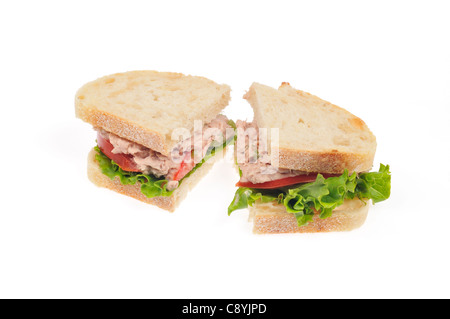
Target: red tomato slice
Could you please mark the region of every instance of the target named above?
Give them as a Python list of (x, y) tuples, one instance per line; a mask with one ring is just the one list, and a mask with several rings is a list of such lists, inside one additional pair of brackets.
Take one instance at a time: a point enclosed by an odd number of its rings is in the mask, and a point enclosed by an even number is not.
[(100, 149), (105, 155), (116, 163), (121, 168), (126, 171), (135, 172), (140, 172), (138, 168), (136, 163), (133, 161), (131, 156), (126, 154), (117, 154), (111, 153), (114, 147), (108, 140), (104, 138), (98, 133), (97, 136), (97, 142)]
[[(312, 173), (308, 175), (300, 175), (281, 179), (262, 183), (256, 184), (249, 182), (239, 182), (235, 185), (238, 187), (244, 187), (260, 189), (274, 189), (282, 187), (301, 183), (305, 183), (314, 182), (317, 177), (317, 173)], [(320, 174), (327, 178), (341, 175), (327, 174)]]
[(180, 180), (194, 168), (195, 164), (193, 158), (188, 154), (181, 164), (179, 169), (175, 174), (173, 179), (174, 181), (178, 181)]

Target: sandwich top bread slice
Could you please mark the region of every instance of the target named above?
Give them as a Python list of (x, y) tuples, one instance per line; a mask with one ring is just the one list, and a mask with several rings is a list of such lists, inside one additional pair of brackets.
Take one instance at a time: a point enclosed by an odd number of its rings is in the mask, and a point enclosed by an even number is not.
[(294, 89), (287, 83), (283, 83), (277, 90), (255, 82), (244, 97), (251, 105), (255, 114), (253, 123), (237, 121), (237, 140), (235, 146), (236, 162), (239, 168), (240, 178), (235, 196), (228, 209), (229, 214), (238, 209), (250, 207), (250, 216), (254, 221), (254, 232), (261, 233), (342, 231), (353, 229), (362, 225), (367, 215), (370, 198), (374, 203), (387, 199), (390, 195), (390, 177), (389, 166), (381, 165), (379, 172), (370, 173), (376, 149), (376, 139), (367, 126), (362, 120), (345, 110), (308, 93)]
[(175, 128), (183, 128), (193, 132), (194, 121), (210, 122), (229, 104), (231, 88), (227, 85), (220, 85), (206, 78), (195, 76), (188, 76), (178, 73), (150, 71), (131, 71), (106, 76), (86, 84), (78, 90), (75, 99), (76, 116), (81, 119), (93, 125), (167, 156), (173, 148), (177, 142), (170, 137)]
[(308, 93), (293, 88), (287, 83), (282, 83), (278, 90), (258, 83), (253, 83), (244, 98), (250, 103), (254, 111), (255, 122), (262, 128), (279, 128), (279, 167), (310, 172), (317, 172), (337, 174), (341, 174), (345, 169), (358, 172), (371, 170), (376, 149), (376, 141), (375, 137), (363, 121), (349, 112), (339, 107)]
[(233, 132), (225, 115), (219, 114), (227, 105), (230, 99), (230, 88), (226, 85), (221, 85), (202, 77), (173, 73), (150, 71), (133, 71), (106, 76), (86, 84), (78, 90), (75, 99), (76, 116), (92, 125), (97, 132), (97, 145), (88, 156), (88, 176), (93, 183), (157, 206), (172, 212), (189, 190), (212, 165), (212, 160), (207, 161), (219, 151), (223, 150), (233, 137)]

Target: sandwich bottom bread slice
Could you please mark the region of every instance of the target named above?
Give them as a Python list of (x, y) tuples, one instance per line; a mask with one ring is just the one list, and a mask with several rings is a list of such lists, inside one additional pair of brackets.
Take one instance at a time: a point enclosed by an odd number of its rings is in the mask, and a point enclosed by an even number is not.
[(349, 231), (355, 229), (363, 225), (367, 217), (369, 209), (369, 205), (357, 199), (351, 200), (344, 200), (344, 203), (333, 210), (332, 215), (326, 218), (321, 218), (319, 213), (315, 212), (310, 222), (298, 227), (298, 222), (294, 214), (287, 213), (284, 205), (279, 204), (275, 201), (264, 203), (256, 203), (249, 208), (249, 218), (254, 224), (254, 233), (262, 234), (265, 233), (313, 233), (320, 232)]
[(127, 173), (114, 166), (105, 157), (97, 147), (92, 149), (88, 156), (88, 177), (91, 182), (100, 187), (106, 188), (155, 206), (173, 212), (182, 200), (186, 197), (188, 192), (205, 176), (215, 163), (214, 159), (208, 160), (196, 169), (192, 171), (190, 175), (185, 177), (178, 187), (171, 192), (167, 192), (162, 196), (152, 196), (163, 192), (163, 188), (156, 187), (153, 192), (147, 192), (142, 190), (142, 184), (138, 181), (140, 177), (133, 176), (132, 172)]
[[(376, 148), (375, 138), (363, 121), (345, 110), (310, 94), (293, 89), (289, 84), (285, 83), (277, 90), (260, 84), (254, 83), (244, 97), (249, 101), (255, 112), (254, 122), (236, 121), (235, 159), (240, 178), (235, 196), (228, 208), (228, 214), (240, 209), (248, 208), (255, 233), (291, 233), (348, 231), (359, 227), (365, 222), (370, 205), (370, 200), (375, 203), (389, 199), (391, 178), (389, 166), (381, 164), (378, 172), (370, 172)], [(267, 132), (275, 128), (278, 133), (273, 136)], [(280, 137), (277, 142), (274, 136)]]
[(233, 200), (227, 209), (229, 215), (236, 210), (249, 208), (250, 218), (254, 225), (253, 232), (258, 233), (296, 233), (317, 232), (350, 231), (363, 225), (366, 219), (370, 205), (370, 199), (375, 203), (386, 200), (390, 195), (390, 177), (389, 166), (381, 165), (379, 172), (374, 172), (349, 175), (347, 171), (339, 176), (325, 178), (322, 174), (308, 174), (314, 181), (271, 187), (268, 182), (264, 185), (237, 183), (238, 189)]

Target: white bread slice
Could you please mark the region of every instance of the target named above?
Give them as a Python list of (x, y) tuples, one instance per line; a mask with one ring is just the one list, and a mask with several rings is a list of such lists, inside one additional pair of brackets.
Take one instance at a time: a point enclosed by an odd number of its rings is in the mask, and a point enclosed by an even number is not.
[(260, 128), (279, 128), (279, 167), (302, 171), (341, 174), (346, 168), (351, 172), (359, 172), (371, 170), (376, 149), (376, 139), (367, 126), (362, 120), (345, 110), (308, 93), (293, 88), (287, 83), (282, 83), (278, 90), (258, 83), (253, 83), (249, 90), (244, 97), (251, 105), (254, 111), (256, 122)]
[(253, 232), (257, 234), (292, 233), (311, 233), (326, 232), (349, 231), (357, 228), (363, 225), (367, 217), (370, 204), (362, 202), (360, 199), (354, 199), (352, 200), (346, 200), (344, 204), (336, 208), (333, 212), (332, 216), (324, 219), (320, 218), (318, 213), (315, 214), (313, 220), (304, 226), (298, 227), (297, 221), (294, 214), (286, 212), (285, 206), (275, 202), (263, 203), (256, 203), (249, 208), (250, 218), (254, 224)]
[(171, 150), (177, 141), (172, 140), (171, 135), (174, 129), (179, 128), (188, 129), (192, 134), (195, 120), (202, 120), (204, 125), (209, 122), (219, 114), (227, 105), (230, 99), (230, 87), (226, 85), (220, 85), (206, 78), (194, 76), (186, 76), (182, 74), (152, 71), (132, 71), (106, 76), (86, 84), (76, 93), (75, 102), (76, 116), (89, 123), (121, 137), (142, 145), (168, 156)]
[(139, 182), (134, 185), (122, 185), (119, 178), (117, 177), (113, 180), (103, 174), (95, 158), (96, 152), (93, 148), (88, 155), (88, 177), (92, 183), (100, 187), (104, 187), (122, 194), (136, 199), (146, 203), (151, 204), (168, 211), (173, 212), (182, 200), (186, 197), (188, 192), (205, 176), (215, 163), (215, 158), (212, 158), (204, 163), (193, 173), (182, 181), (181, 185), (173, 192), (171, 196), (162, 196), (150, 198), (146, 197), (141, 191)]

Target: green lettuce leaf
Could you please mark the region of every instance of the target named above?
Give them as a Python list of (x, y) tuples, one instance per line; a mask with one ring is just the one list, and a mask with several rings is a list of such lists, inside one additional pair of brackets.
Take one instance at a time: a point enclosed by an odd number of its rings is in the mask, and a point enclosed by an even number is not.
[(278, 190), (278, 195), (276, 190), (260, 190), (248, 188), (239, 188), (236, 192), (234, 199), (228, 208), (229, 216), (233, 211), (251, 206), (258, 200), (264, 202), (273, 201), (277, 201), (285, 206), (288, 213), (293, 213), (297, 220), (299, 226), (305, 225), (312, 220), (315, 211), (319, 211), (319, 218), (327, 218), (331, 216), (334, 209), (343, 204), (345, 199), (352, 199), (356, 197), (363, 199), (372, 199), (374, 204), (388, 199), (390, 195), (391, 181), (391, 174), (389, 170), (389, 166), (381, 164), (378, 172), (363, 173), (358, 175), (354, 173), (350, 176), (347, 170), (340, 176), (325, 179), (320, 173), (314, 182), (302, 184), (296, 187), (288, 189)]
[(274, 201), (282, 202), (282, 197), (280, 195), (268, 194), (263, 194), (252, 189), (248, 188), (239, 188), (236, 193), (234, 198), (232, 202), (228, 208), (228, 214), (230, 215), (233, 211), (246, 208), (253, 205), (258, 199), (263, 203)]
[[(116, 163), (103, 154), (97, 145), (95, 149), (97, 153), (95, 157), (103, 174), (107, 176), (112, 180), (118, 177), (122, 185), (134, 185), (139, 182), (141, 186), (141, 191), (146, 197), (150, 198), (160, 196), (171, 196), (174, 190), (170, 191), (167, 190), (166, 186), (168, 182), (165, 178), (160, 178), (150, 175), (122, 170)], [(194, 167), (194, 168), (179, 181), (179, 185), (199, 168), (219, 151), (225, 148), (229, 144), (233, 142), (232, 138), (220, 146), (212, 147), (208, 150), (205, 157), (198, 163)]]
[(384, 201), (390, 197), (391, 183), (391, 177), (389, 169), (389, 165), (385, 165), (381, 164), (380, 167), (379, 172), (373, 172), (360, 174), (359, 178), (357, 181), (356, 192), (359, 194), (360, 198), (367, 198), (372, 199), (373, 203)]
[[(234, 121), (230, 119), (228, 122), (228, 125), (234, 129), (234, 135), (233, 142), (235, 146), (235, 154), (236, 152), (236, 148), (237, 136), (237, 132), (236, 134), (237, 127)], [(237, 162), (237, 156), (234, 156), (234, 158), (235, 164), (238, 170), (240, 178), (241, 176), (242, 178), (242, 172)]]
[(146, 196), (150, 198), (158, 196), (170, 196), (174, 191), (168, 191), (166, 187), (168, 181), (163, 178), (158, 178), (152, 175), (148, 175), (140, 173), (126, 171), (121, 169), (116, 163), (103, 154), (98, 146), (95, 149), (97, 153), (95, 157), (98, 163), (103, 174), (107, 176), (114, 181), (115, 177), (119, 177), (121, 184), (126, 185), (135, 185), (138, 181), (141, 185), (141, 192)]
[(231, 119), (229, 119), (227, 123), (229, 123), (227, 124), (235, 130), (237, 129), (236, 123)]

